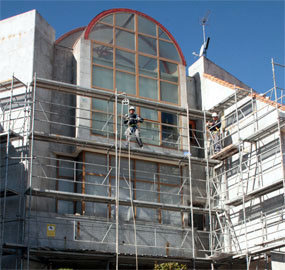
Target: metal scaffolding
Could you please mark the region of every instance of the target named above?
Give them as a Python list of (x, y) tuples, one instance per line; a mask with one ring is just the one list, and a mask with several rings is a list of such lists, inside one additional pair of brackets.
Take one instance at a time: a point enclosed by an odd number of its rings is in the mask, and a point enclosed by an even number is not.
[[(283, 91), (276, 85), (274, 68), (277, 64), (272, 61), (274, 87), (262, 96), (247, 90), (236, 88), (234, 93), (208, 112), (139, 99), (123, 94), (88, 88), (34, 77), (33, 83), (25, 85), (13, 76), (11, 82), (0, 84), (1, 102), (1, 150), (5, 155), (1, 155), (1, 264), (4, 255), (17, 254), (16, 268), (30, 268), (30, 261), (37, 257), (49, 260), (55, 255), (66, 260), (71, 253), (79, 258), (94, 259), (94, 250), (100, 251), (96, 255), (119, 269), (120, 260), (130, 260), (137, 268), (148, 261), (147, 257), (160, 261), (173, 259), (190, 264), (193, 269), (201, 264), (210, 266), (230, 260), (246, 260), (247, 270), (256, 256), (260, 256), (271, 250), (285, 246), (285, 238), (280, 236), (284, 230), (284, 171), (282, 143), (282, 131), (284, 127), (283, 106)], [(176, 125), (167, 123), (155, 122), (158, 132), (150, 140), (146, 135), (141, 138), (147, 142), (145, 149), (139, 149), (132, 141), (130, 148), (125, 146), (122, 127), (123, 106), (122, 102), (125, 98), (138, 107), (176, 115), (179, 120)], [(223, 149), (218, 153), (212, 153), (211, 135), (205, 126), (211, 111), (223, 111), (223, 133), (220, 139)], [(79, 100), (96, 98), (114, 106), (115, 110), (97, 111), (80, 105)], [(6, 209), (12, 197), (18, 202), (18, 213), (11, 216)], [(9, 224), (18, 226), (17, 238), (8, 236)], [(188, 127), (189, 119), (200, 123), (202, 130)], [(101, 113), (99, 129), (93, 126), (95, 113)], [(21, 169), (20, 175), (12, 175), (14, 162)], [(141, 126), (142, 134), (151, 134), (151, 128)], [(60, 238), (55, 231), (64, 229), (68, 234)], [(279, 201), (273, 211), (268, 210), (275, 199)], [(267, 123), (274, 115), (274, 123)], [(194, 172), (198, 167), (201, 175)], [(53, 99), (55, 94), (61, 99)], [(18, 191), (15, 183), (20, 183)]]
[[(209, 181), (216, 191), (215, 197), (219, 198), (220, 207), (224, 212), (216, 215), (216, 225), (213, 229), (214, 240), (216, 253), (213, 257), (217, 259), (227, 258), (238, 259), (246, 258), (246, 269), (249, 269), (251, 261), (260, 256), (268, 257), (268, 251), (285, 247), (284, 234), (285, 230), (284, 223), (284, 167), (283, 154), (284, 124), (283, 89), (276, 86), (274, 66), (285, 66), (275, 63), (272, 59), (272, 66), (274, 87), (262, 95), (235, 87), (235, 93), (210, 110), (223, 112), (223, 132), (220, 142), (224, 148), (218, 153), (212, 154), (212, 158), (221, 161), (220, 166), (212, 167)], [(218, 240), (220, 234), (227, 241), (223, 242)]]
[[(30, 268), (30, 261), (34, 259), (35, 254), (43, 254), (40, 247), (35, 245), (35, 241), (40, 241), (46, 237), (39, 236), (44, 234), (43, 224), (49, 227), (50, 220), (56, 220), (58, 227), (62, 224), (71, 222), (70, 226), (74, 233), (72, 240), (61, 240), (67, 242), (113, 245), (110, 239), (116, 229), (115, 243), (117, 256), (116, 263), (116, 268), (122, 253), (126, 253), (125, 248), (135, 246), (136, 250), (137, 266), (144, 261), (138, 251), (142, 252), (145, 248), (152, 248), (158, 252), (156, 256), (161, 260), (164, 252), (176, 254), (183, 252), (184, 260), (188, 261), (189, 256), (204, 263), (210, 260), (204, 256), (209, 252), (208, 237), (208, 232), (197, 232), (195, 228), (194, 215), (207, 215), (211, 210), (201, 205), (194, 206), (195, 201), (203, 201), (206, 193), (204, 189), (205, 179), (196, 179), (192, 185), (191, 169), (186, 171), (187, 166), (203, 166), (206, 162), (214, 167), (218, 162), (195, 156), (191, 152), (200, 150), (204, 152), (202, 137), (204, 133), (191, 129), (191, 135), (188, 127), (165, 125), (179, 131), (179, 136), (175, 140), (169, 140), (169, 136), (165, 136), (169, 152), (153, 151), (150, 146), (143, 150), (138, 149), (132, 145), (131, 152), (122, 145), (122, 129), (118, 135), (118, 128), (109, 132), (105, 140), (88, 140), (65, 133), (70, 128), (72, 135), (79, 130), (96, 131), (93, 127), (77, 124), (81, 121), (91, 120), (80, 116), (79, 111), (92, 112), (88, 109), (54, 102), (51, 97), (51, 92), (69, 97), (93, 97), (94, 93), (99, 97), (111, 102), (115, 99), (115, 104), (119, 104), (125, 96), (120, 94), (115, 95), (108, 93), (102, 94), (99, 90), (80, 88), (76, 86), (35, 78), (31, 85), (25, 87), (25, 96), (24, 107), (19, 107), (20, 117), (16, 116), (15, 104), (18, 97), (15, 92), (16, 86), (22, 91), (21, 85), (16, 85), (17, 80), (13, 77), (11, 86), (3, 86), (1, 93), (9, 93), (10, 97), (6, 103), (8, 109), (1, 115), (1, 124), (3, 128), (1, 135), (1, 143), (9, 150), (10, 143), (13, 138), (20, 138), (28, 150), (19, 163), (25, 163), (25, 176), (24, 189), (19, 192), (25, 203), (20, 215), (23, 221), (21, 239), (17, 241), (9, 241), (4, 235), (4, 224), (10, 222), (5, 214), (5, 210), (8, 196), (16, 195), (4, 184), (2, 207), (4, 215), (1, 216), (1, 259), (12, 250), (17, 253), (21, 249), (20, 261), (16, 268)], [(88, 217), (78, 213), (77, 208), (72, 216), (57, 215), (52, 218), (47, 216), (40, 208), (39, 199), (50, 203), (55, 200), (57, 209), (62, 201), (83, 207), (90, 203), (106, 204), (112, 213), (112, 205), (116, 205), (116, 219), (105, 222)], [(122, 231), (119, 216), (119, 206), (124, 207), (131, 207), (136, 215), (138, 210), (144, 208), (157, 212), (154, 217), (159, 220), (156, 226), (143, 222), (136, 222), (133, 217), (133, 224), (123, 224), (127, 228), (136, 227), (135, 235), (148, 232), (155, 242), (145, 245), (136, 241), (122, 244), (119, 240), (118, 226)], [(161, 162), (175, 166), (183, 173), (175, 177), (179, 185), (168, 184), (170, 175), (160, 172), (150, 173), (141, 171), (146, 179), (152, 179), (153, 190), (136, 187), (131, 187), (132, 179), (131, 174), (138, 174), (140, 170), (128, 167), (128, 174), (125, 167), (120, 168), (120, 159), (128, 158), (131, 163), (138, 154), (142, 160), (149, 162)], [(139, 106), (176, 114), (180, 117), (203, 120), (201, 112), (149, 101), (145, 102)], [(81, 230), (83, 219), (86, 224), (86, 230), (90, 230), (97, 225), (106, 227), (101, 239), (80, 240), (79, 234)], [(90, 163), (78, 158), (87, 150), (107, 154), (107, 165)], [(84, 177), (90, 173), (87, 169), (93, 166), (97, 171), (99, 167), (108, 171), (100, 183), (89, 183)], [(161, 213), (167, 211), (181, 216), (181, 225), (162, 224)], [(181, 237), (180, 243), (175, 246), (161, 246), (159, 238), (165, 235), (173, 235), (178, 233)], [(116, 196), (104, 196), (97, 194), (87, 194), (89, 188), (115, 190)], [(70, 180), (52, 172), (61, 171), (74, 175), (70, 178), (75, 179), (72, 185), (76, 186), (73, 192), (66, 190)], [(134, 194), (141, 194), (146, 192), (151, 196), (156, 196), (170, 199), (149, 201), (143, 198), (137, 199)], [(39, 152), (39, 146), (50, 145), (53, 156), (45, 152)], [(109, 113), (105, 127), (109, 121), (120, 117), (115, 109), (113, 114)], [(170, 187), (169, 191), (155, 190), (154, 186), (164, 187), (163, 181)], [(69, 118), (73, 119), (72, 123), (60, 120), (62, 116), (70, 113)], [(161, 136), (158, 141), (152, 140), (158, 148), (165, 143)], [(8, 168), (8, 161), (17, 158), (7, 151), (6, 158)], [(123, 194), (128, 189), (130, 195), (126, 198), (120, 198), (120, 189)], [(117, 185), (113, 186), (110, 182), (115, 171)], [(41, 227), (36, 239), (34, 233), (35, 225)], [(110, 167), (109, 161), (114, 157), (117, 162)], [(120, 123), (111, 123), (116, 127), (122, 124), (122, 118)], [(131, 104), (139, 104), (134, 100), (130, 97)], [(18, 129), (20, 124), (24, 127), (20, 133)], [(122, 187), (118, 184), (122, 181), (127, 183)], [(9, 177), (6, 169), (5, 184)], [(195, 145), (190, 145), (190, 140), (195, 141)], [(60, 150), (68, 147), (70, 151)], [(188, 226), (188, 214), (191, 225)], [(61, 108), (61, 115), (57, 109)], [(129, 175), (129, 184), (126, 180)], [(11, 115), (16, 118), (11, 120)], [(81, 186), (81, 191), (76, 190)]]

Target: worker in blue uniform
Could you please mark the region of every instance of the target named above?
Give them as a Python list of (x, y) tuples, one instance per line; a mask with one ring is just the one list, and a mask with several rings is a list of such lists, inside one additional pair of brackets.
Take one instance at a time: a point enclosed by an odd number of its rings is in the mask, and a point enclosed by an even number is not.
[(124, 117), (124, 125), (125, 123), (128, 127), (125, 133), (127, 140), (127, 145), (128, 147), (132, 135), (135, 135), (136, 139), (137, 142), (140, 148), (143, 148), (143, 144), (141, 138), (140, 139), (140, 134), (138, 126), (138, 123), (143, 123), (143, 121), (145, 120), (135, 113), (135, 107), (131, 106), (130, 106), (129, 110), (129, 114), (126, 114)]

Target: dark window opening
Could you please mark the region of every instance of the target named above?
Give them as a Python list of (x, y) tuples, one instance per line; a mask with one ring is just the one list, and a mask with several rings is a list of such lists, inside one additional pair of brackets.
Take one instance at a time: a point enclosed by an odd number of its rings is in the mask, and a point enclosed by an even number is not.
[(169, 113), (161, 112), (162, 132), (162, 145), (174, 148), (177, 146), (177, 143), (179, 136), (177, 127), (178, 119), (177, 115)]
[[(240, 120), (247, 116), (248, 115), (253, 111), (253, 106), (255, 106), (255, 101), (253, 105), (251, 101), (250, 101), (248, 102), (237, 109), (238, 113), (238, 120)], [(237, 115), (236, 111), (234, 111), (226, 117), (226, 127), (227, 127), (237, 122)]]

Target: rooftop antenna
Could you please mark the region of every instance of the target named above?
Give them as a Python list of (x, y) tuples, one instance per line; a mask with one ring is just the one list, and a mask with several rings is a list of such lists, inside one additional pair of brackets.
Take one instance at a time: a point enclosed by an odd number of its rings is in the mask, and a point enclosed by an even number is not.
[(206, 40), (206, 27), (208, 20), (208, 18), (210, 14), (210, 10), (208, 10), (204, 17), (200, 20), (201, 26), (202, 24), (203, 34), (203, 43), (200, 49), (200, 51), (198, 55), (196, 52), (191, 53), (194, 55), (198, 57), (200, 57), (204, 55), (206, 56), (207, 51), (210, 39), (209, 36)]
[(200, 20), (201, 26), (202, 24), (203, 34), (203, 40), (205, 44), (206, 41), (205, 26), (207, 25), (209, 14), (210, 16), (210, 10), (208, 10), (204, 17)]

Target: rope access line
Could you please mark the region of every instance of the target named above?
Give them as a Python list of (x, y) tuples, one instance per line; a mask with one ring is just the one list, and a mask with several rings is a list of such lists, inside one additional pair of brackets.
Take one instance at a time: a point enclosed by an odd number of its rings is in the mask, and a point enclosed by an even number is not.
[[(123, 106), (126, 105), (130, 105), (125, 101), (127, 100), (123, 100), (121, 106), (121, 118), (120, 129), (119, 148), (119, 152), (118, 154), (117, 130), (118, 130), (117, 125), (117, 91), (116, 93), (116, 103), (115, 107), (116, 111), (115, 113), (116, 121), (115, 119), (116, 127), (116, 164), (117, 168), (116, 173), (116, 270), (120, 269), (119, 268), (119, 214), (119, 190), (120, 184), (119, 186), (120, 176), (121, 154), (122, 143), (123, 117)], [(134, 240), (135, 244), (136, 264), (136, 270), (138, 270), (138, 255), (137, 248), (136, 229), (136, 225), (134, 211), (133, 200), (132, 198), (133, 194), (131, 188), (132, 188), (131, 181), (131, 170), (130, 149), (130, 142), (128, 145), (128, 163), (129, 183), (130, 199), (131, 203), (132, 213), (134, 225)]]

